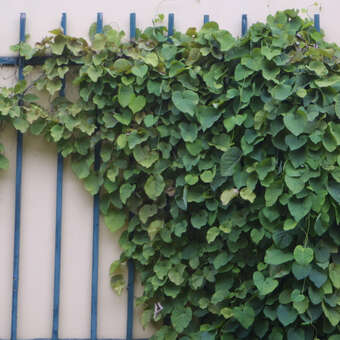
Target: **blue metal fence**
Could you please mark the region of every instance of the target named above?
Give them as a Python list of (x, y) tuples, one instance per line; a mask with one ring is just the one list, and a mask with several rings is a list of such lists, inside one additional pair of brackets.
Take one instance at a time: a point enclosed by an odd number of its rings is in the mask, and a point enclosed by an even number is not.
[[(21, 198), (22, 176), (23, 136), (21, 132), (17, 132), (16, 171), (15, 196), (14, 246), (13, 276), (12, 297), (11, 332), (11, 340), (17, 340), (18, 296), (19, 270), (20, 236)], [(54, 279), (53, 312), (52, 333), (51, 340), (58, 340), (59, 320), (60, 282), (62, 221), (63, 166), (63, 156), (58, 152), (57, 159), (56, 213), (55, 252)], [(93, 197), (93, 229), (92, 262), (91, 305), (91, 331), (90, 338), (86, 339), (71, 339), (74, 340), (97, 340), (97, 319), (98, 297), (98, 273), (99, 251), (99, 193)], [(128, 283), (127, 288), (128, 292), (127, 311), (126, 340), (133, 340), (133, 334), (134, 286), (135, 277), (133, 261), (128, 260)], [(18, 66), (19, 72), (19, 80), (24, 79), (23, 72), (23, 67), (28, 64), (41, 64), (45, 58), (34, 58), (26, 62), (22, 57), (0, 57), (0, 65), (14, 66)], [(130, 39), (133, 40), (136, 36), (136, 13), (130, 13)], [(26, 16), (23, 12), (20, 16), (20, 42), (25, 42), (25, 37)], [(95, 146), (95, 170), (98, 171), (100, 166), (100, 142)], [(174, 14), (170, 13), (168, 17), (168, 36), (170, 37), (174, 31)], [(102, 13), (97, 13), (97, 33), (101, 33), (103, 29), (103, 17)], [(242, 15), (241, 26), (241, 32), (244, 36), (247, 31), (247, 15)], [(66, 13), (63, 12), (61, 22), (62, 31), (66, 34)], [(317, 13), (314, 17), (315, 28), (320, 32), (320, 18)], [(65, 95), (65, 82), (60, 92), (61, 97)], [(204, 15), (203, 22), (205, 23), (209, 22), (209, 15)], [(107, 340), (121, 340), (119, 339), (104, 339)]]

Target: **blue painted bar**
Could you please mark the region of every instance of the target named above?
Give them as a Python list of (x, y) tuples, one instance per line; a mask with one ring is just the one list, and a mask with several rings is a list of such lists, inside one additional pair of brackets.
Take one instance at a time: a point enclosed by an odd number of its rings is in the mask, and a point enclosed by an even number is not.
[(208, 23), (210, 20), (209, 15), (204, 15), (203, 22), (204, 20), (204, 24)]
[[(99, 252), (99, 193), (94, 195), (93, 204), (93, 233), (92, 256), (92, 273), (91, 296), (91, 340), (97, 340), (97, 317), (98, 295), (98, 274)], [(100, 167), (100, 143), (97, 143), (94, 150), (95, 154), (94, 170), (98, 171)], [(97, 13), (97, 22), (96, 33), (103, 33), (103, 13)]]
[[(19, 60), (22, 58), (18, 56), (14, 56), (12, 57), (0, 57), (0, 65), (13, 66), (18, 66), (19, 64)], [(24, 64), (27, 65), (43, 65), (47, 58), (49, 58), (49, 56), (40, 56), (38, 57), (32, 57), (31, 59), (27, 60), (23, 60)]]
[(243, 37), (247, 32), (248, 26), (247, 16), (248, 15), (244, 14), (242, 16), (242, 24), (241, 31)]
[(128, 292), (127, 313), (127, 327), (126, 340), (132, 340), (133, 338), (133, 331), (134, 309), (134, 290), (135, 272), (133, 260), (129, 259), (128, 262), (128, 287), (127, 285)]
[[(92, 340), (89, 338), (62, 338), (62, 340)], [(96, 340), (127, 340), (124, 338), (99, 338)], [(20, 340), (52, 340), (49, 338), (28, 338), (26, 339), (17, 339)], [(133, 340), (150, 340), (147, 338), (137, 338)], [(4, 338), (0, 338), (0, 340), (10, 340), (5, 338)]]
[(174, 15), (175, 14), (171, 13), (168, 16), (168, 37), (172, 36), (174, 33)]
[(136, 37), (136, 14), (134, 13), (130, 13), (130, 40), (134, 40)]
[[(57, 160), (57, 175), (56, 198), (56, 222), (55, 245), (55, 252), (54, 275), (54, 286), (53, 309), (52, 334), (52, 339), (54, 340), (58, 339), (59, 321), (59, 313), (60, 291), (60, 279), (61, 257), (61, 245), (62, 223), (62, 204), (63, 182), (63, 158), (61, 153), (58, 153)], [(66, 26), (66, 13), (62, 13), (61, 25), (64, 35), (67, 31)], [(60, 96), (65, 96), (65, 82), (63, 79), (62, 88), (60, 92)]]
[[(18, 131), (17, 134), (16, 167), (15, 201), (15, 215), (14, 228), (15, 226), (14, 235), (14, 250), (13, 273), (12, 300), (11, 328), (11, 340), (17, 340), (17, 320), (18, 298), (19, 269), (20, 245), (20, 234), (21, 212), (21, 201), (22, 179), (22, 165), (23, 143), (23, 138), (22, 133)], [(25, 13), (20, 13), (20, 42), (25, 41), (26, 15)], [(19, 80), (24, 80), (23, 71), (23, 67), (22, 58), (20, 58), (19, 63)]]
[(18, 59), (20, 58), (16, 57), (0, 57), (0, 64), (3, 65), (18, 65)]
[(314, 24), (315, 28), (319, 33), (320, 31), (320, 14), (315, 14), (314, 17)]
[[(128, 260), (128, 284), (127, 288), (128, 292), (127, 303), (127, 313), (126, 336), (126, 340), (133, 340), (133, 331), (134, 309), (134, 275), (135, 277), (134, 269), (134, 265), (132, 260)], [(130, 38), (131, 40), (135, 39), (136, 35), (136, 17), (135, 13), (130, 13)], [(169, 26), (171, 21), (173, 22), (173, 14), (171, 19), (171, 13), (169, 16)], [(169, 31), (170, 33), (170, 28)]]

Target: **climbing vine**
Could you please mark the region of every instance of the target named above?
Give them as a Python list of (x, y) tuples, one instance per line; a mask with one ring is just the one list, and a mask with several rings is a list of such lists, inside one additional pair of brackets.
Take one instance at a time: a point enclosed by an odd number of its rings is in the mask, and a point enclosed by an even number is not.
[[(177, 32), (169, 39), (165, 27), (154, 26), (138, 32), (134, 42), (123, 42), (123, 33), (106, 26), (103, 34), (95, 34), (95, 25), (90, 28), (91, 45), (86, 40), (63, 35), (59, 29), (33, 47), (24, 42), (12, 47), (27, 59), (38, 56), (49, 56), (41, 67), (25, 66), (25, 73), (30, 76), (31, 82), (20, 81), (14, 88), (2, 88), (0, 96), (0, 120), (12, 124), (18, 131), (41, 135), (56, 143), (63, 156), (71, 158), (73, 170), (91, 194), (100, 193), (101, 210), (106, 226), (113, 232), (120, 230), (121, 258), (111, 265), (111, 284), (119, 293), (125, 286), (119, 267), (129, 259), (133, 259), (145, 290), (137, 302), (144, 307), (142, 324), (154, 323), (159, 327), (152, 339), (165, 340), (301, 339), (340, 339), (340, 228), (340, 50), (336, 45), (327, 43), (309, 20), (300, 18), (296, 10), (288, 10), (268, 17), (267, 22), (254, 24), (243, 38), (236, 38), (213, 22), (205, 24), (201, 30), (191, 28), (184, 34)], [(100, 145), (100, 169), (94, 171), (95, 145)], [(79, 96), (76, 100), (68, 95), (68, 86), (76, 87)], [(49, 94), (49, 105), (39, 105), (40, 94)], [(67, 80), (65, 97), (59, 96), (63, 79)], [(5, 168), (8, 163), (1, 148), (0, 167)]]

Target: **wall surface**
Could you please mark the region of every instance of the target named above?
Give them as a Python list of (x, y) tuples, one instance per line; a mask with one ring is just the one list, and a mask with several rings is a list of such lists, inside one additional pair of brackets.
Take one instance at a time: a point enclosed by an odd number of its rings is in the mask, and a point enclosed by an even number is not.
[[(19, 32), (19, 12), (27, 12), (27, 31), (30, 35), (30, 41), (34, 42), (42, 39), (48, 31), (59, 26), (62, 11), (67, 13), (69, 34), (87, 37), (88, 28), (96, 19), (96, 12), (103, 12), (104, 23), (126, 31), (128, 36), (129, 13), (135, 12), (137, 16), (137, 26), (141, 28), (148, 26), (158, 14), (175, 13), (175, 28), (182, 31), (192, 26), (201, 27), (204, 14), (209, 14), (211, 20), (216, 21), (235, 35), (240, 35), (242, 14), (247, 14), (249, 24), (265, 20), (267, 15), (286, 8), (305, 8), (311, 17), (315, 13), (321, 14), (321, 26), (325, 31), (328, 40), (340, 43), (340, 35), (336, 26), (340, 5), (339, 0), (319, 0), (317, 6), (308, 0), (247, 0), (237, 1), (215, 0), (127, 0), (123, 1), (105, 0), (88, 1), (74, 0), (47, 1), (43, 0), (25, 0), (3, 1), (0, 14), (0, 56), (10, 56), (9, 46), (17, 43)], [(37, 137), (24, 136), (21, 240), (18, 322), (18, 338), (39, 338), (51, 336), (53, 287), (56, 187), (56, 151), (54, 146)], [(92, 227), (92, 199), (72, 172), (67, 161), (65, 167), (63, 200), (60, 329), (59, 334), (61, 338), (88, 338), (90, 333), (90, 302)], [(6, 154), (10, 161), (9, 171), (0, 173), (0, 338), (10, 338), (10, 322), (13, 255), (15, 166), (16, 135), (13, 129), (0, 130), (0, 141), (5, 144)], [(98, 337), (103, 338), (125, 337), (127, 292), (118, 297), (110, 288), (108, 274), (110, 263), (119, 257), (118, 235), (112, 235), (101, 222), (100, 229), (99, 289), (98, 316)], [(0, 86), (15, 82), (18, 72), (13, 68), (1, 68), (0, 73)], [(134, 337), (146, 337), (152, 334), (152, 330), (143, 330), (136, 316), (134, 331)]]

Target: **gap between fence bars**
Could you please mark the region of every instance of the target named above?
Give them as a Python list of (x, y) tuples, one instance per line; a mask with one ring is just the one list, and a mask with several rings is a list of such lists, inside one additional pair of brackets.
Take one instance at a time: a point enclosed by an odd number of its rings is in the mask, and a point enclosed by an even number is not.
[[(17, 340), (18, 296), (20, 244), (21, 208), (22, 172), (23, 142), (23, 135), (18, 130), (17, 135), (16, 164), (15, 197), (14, 240), (13, 273), (12, 294), (11, 331), (11, 340)], [(60, 282), (61, 256), (62, 209), (63, 177), (63, 156), (58, 152), (57, 161), (56, 211), (55, 252), (54, 277), (53, 308), (52, 333), (52, 340), (58, 340), (59, 322)], [(91, 304), (91, 333), (90, 338), (84, 339), (62, 339), (65, 340), (97, 340), (97, 320), (98, 298), (98, 273), (99, 251), (99, 194), (95, 194), (93, 201), (93, 230), (92, 263)], [(129, 259), (128, 264), (128, 290), (126, 340), (133, 340), (133, 325), (134, 289), (135, 271), (133, 261)], [(23, 57), (0, 57), (0, 65), (11, 66), (18, 66), (18, 80), (24, 80), (23, 69), (25, 65), (40, 65), (49, 57), (36, 57), (26, 62)], [(24, 43), (26, 31), (26, 17), (25, 13), (20, 13), (20, 30), (19, 41)], [(136, 39), (136, 13), (130, 13), (130, 40)], [(170, 13), (168, 17), (168, 37), (174, 34), (174, 14)], [(100, 144), (95, 145), (95, 170), (98, 171), (100, 166)], [(101, 34), (103, 30), (103, 14), (98, 12), (96, 32)], [(247, 30), (247, 15), (243, 14), (241, 22), (241, 28), (242, 36), (246, 34)], [(66, 25), (66, 13), (62, 13), (61, 26), (64, 34), (67, 34)], [(314, 14), (314, 26), (320, 32), (320, 14)], [(65, 96), (65, 83), (64, 81), (60, 92), (60, 96)], [(209, 20), (209, 15), (204, 15), (203, 21), (205, 25)], [(107, 339), (99, 340), (121, 340), (123, 339)]]

